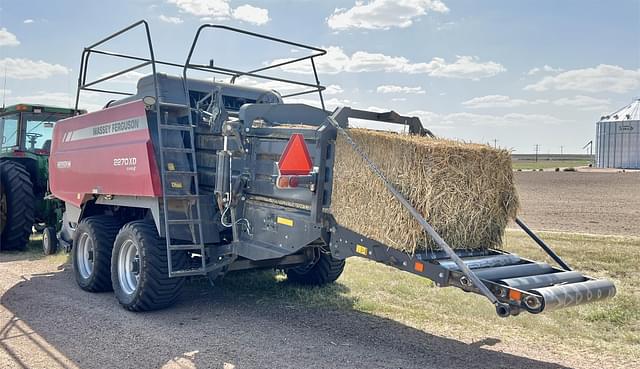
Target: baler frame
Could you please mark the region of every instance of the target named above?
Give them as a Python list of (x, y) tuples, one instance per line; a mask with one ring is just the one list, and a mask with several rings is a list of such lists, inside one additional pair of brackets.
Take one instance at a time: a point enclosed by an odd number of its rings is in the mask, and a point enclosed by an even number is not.
[[(266, 265), (294, 266), (307, 260), (308, 251), (323, 250), (339, 261), (352, 256), (368, 258), (431, 279), (439, 286), (454, 286), (466, 291), (481, 294), (494, 304), (498, 315), (504, 317), (527, 311), (531, 313), (613, 297), (616, 288), (608, 281), (599, 281), (575, 272), (518, 218), (516, 222), (562, 269), (555, 268), (545, 263), (538, 263), (498, 250), (454, 251), (419, 213), (388, 180), (345, 131), (349, 118), (372, 120), (407, 125), (410, 133), (434, 137), (416, 117), (404, 117), (393, 112), (379, 113), (343, 107), (330, 114), (326, 110), (314, 58), (327, 54), (325, 50), (269, 36), (220, 25), (206, 24), (198, 27), (184, 64), (156, 60), (147, 21), (141, 20), (85, 48), (82, 54), (76, 99), (77, 108), (82, 90), (129, 96), (141, 99), (139, 86), (138, 96), (127, 92), (94, 88), (98, 84), (148, 66), (153, 70), (153, 101), (145, 101), (148, 110), (154, 110), (159, 138), (159, 151), (163, 197), (163, 223), (157, 230), (166, 239), (169, 277), (212, 274), (222, 274), (227, 271)], [(232, 242), (211, 247), (205, 245), (200, 189), (196, 159), (196, 125), (192, 112), (202, 112), (191, 105), (188, 72), (191, 70), (229, 76), (232, 85), (238, 77), (247, 76), (296, 85), (309, 89), (280, 97), (289, 97), (318, 92), (322, 109), (302, 105), (249, 103), (241, 106), (233, 115), (238, 121), (223, 121), (209, 140), (212, 150), (218, 150), (215, 195), (226, 194), (226, 209), (231, 209)], [(335, 138), (341, 133), (393, 195), (442, 249), (438, 252), (425, 251), (411, 255), (391, 248), (341, 226), (324, 210), (329, 208)], [(213, 65), (194, 64), (191, 60), (202, 32), (207, 29), (229, 31), (312, 51), (309, 55), (245, 71)], [(258, 163), (257, 153), (261, 147), (268, 154), (282, 153), (285, 141), (296, 134), (313, 143), (319, 168), (309, 175), (319, 184), (312, 195), (300, 199), (293, 191), (289, 197), (278, 197), (273, 183), (264, 185), (262, 189), (271, 186), (269, 191), (243, 186), (243, 179), (256, 181), (256, 171), (264, 176), (275, 169)], [(149, 58), (98, 49), (105, 43), (139, 27), (144, 28), (149, 51)], [(182, 85), (184, 89), (184, 104), (161, 101), (157, 65), (182, 68)], [(136, 61), (141, 63), (87, 83), (88, 59), (93, 53)], [(265, 75), (261, 72), (306, 60), (310, 61), (316, 84)], [(201, 267), (172, 272), (172, 252), (191, 250), (201, 255)], [(189, 157), (192, 170), (180, 171), (168, 170), (164, 152), (177, 150)], [(187, 176), (193, 179), (193, 192), (169, 195), (169, 176)], [(197, 211), (188, 210), (188, 220), (172, 219), (168, 211), (171, 199), (195, 205)], [(192, 242), (173, 244), (170, 229), (172, 225), (190, 225)], [(270, 197), (278, 200), (299, 202), (310, 207), (303, 211), (293, 207), (245, 199), (245, 194)], [(179, 148), (166, 146), (163, 140), (163, 130), (181, 132), (188, 147)], [(270, 122), (311, 125), (313, 129), (290, 127), (279, 130), (251, 126), (257, 119)], [(240, 231), (235, 213), (236, 209), (244, 214), (247, 227)], [(249, 224), (266, 224), (254, 239)], [(233, 159), (246, 171), (236, 176), (231, 167)], [(187, 122), (169, 121), (168, 116), (178, 112)], [(98, 194), (96, 202), (112, 201), (111, 195)], [(228, 182), (227, 192), (220, 190)], [(208, 97), (213, 103), (213, 90)], [(287, 226), (278, 230), (278, 224)]]

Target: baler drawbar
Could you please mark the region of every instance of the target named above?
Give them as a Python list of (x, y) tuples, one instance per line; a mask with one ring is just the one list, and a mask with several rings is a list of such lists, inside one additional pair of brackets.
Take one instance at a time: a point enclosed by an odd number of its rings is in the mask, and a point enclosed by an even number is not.
[[(433, 280), (439, 287), (452, 286), (487, 297), (502, 318), (525, 312), (537, 313), (614, 297), (616, 287), (609, 281), (595, 279), (574, 271), (519, 219), (515, 221), (560, 267), (553, 266), (495, 249), (453, 250), (348, 135), (349, 118), (406, 125), (411, 134), (434, 136), (417, 118), (402, 116), (394, 112), (380, 113), (341, 107), (332, 112), (326, 111), (314, 60), (326, 53), (323, 49), (225, 26), (205, 24), (198, 28), (184, 65), (156, 60), (147, 22), (140, 21), (84, 49), (81, 61), (76, 108), (82, 91), (124, 95), (123, 99), (111, 101), (101, 110), (60, 121), (55, 127), (50, 164), (52, 194), (65, 202), (65, 215), (59, 241), (72, 245), (74, 270), (79, 287), (91, 292), (113, 289), (121, 305), (136, 312), (170, 306), (178, 297), (185, 276), (207, 276), (213, 280), (238, 269), (276, 268), (285, 270), (290, 281), (317, 285), (335, 281), (343, 271), (345, 258), (356, 256), (379, 262)], [(336, 135), (341, 134), (386, 187), (441, 249), (407, 254), (341, 226), (330, 213)], [(201, 34), (206, 31), (229, 32), (305, 51), (306, 55), (245, 71), (216, 65), (193, 62)], [(142, 27), (146, 36), (148, 56), (126, 55), (101, 49), (107, 42)], [(96, 55), (136, 62), (134, 66), (89, 82), (88, 63)], [(95, 87), (143, 67), (152, 72), (139, 80), (134, 93)], [(289, 80), (270, 73), (287, 64), (308, 62), (316, 83)], [(240, 85), (243, 77), (273, 81), (303, 89), (284, 96), (273, 90)], [(310, 93), (317, 94), (321, 108), (284, 102), (286, 98)], [(229, 83), (191, 78), (187, 74), (196, 72), (229, 77)], [(158, 68), (181, 68), (181, 77), (160, 73)]]

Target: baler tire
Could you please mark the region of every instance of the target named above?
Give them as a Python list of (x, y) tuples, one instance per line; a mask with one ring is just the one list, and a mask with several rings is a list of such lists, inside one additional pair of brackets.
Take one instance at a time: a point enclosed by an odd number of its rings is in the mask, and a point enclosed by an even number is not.
[[(111, 262), (111, 272), (112, 284), (117, 300), (127, 310), (136, 312), (156, 310), (170, 306), (179, 298), (184, 282), (184, 278), (169, 278), (167, 251), (164, 243), (160, 238), (154, 224), (146, 221), (134, 221), (125, 225), (120, 231), (114, 244)], [(130, 247), (136, 247), (134, 259), (137, 264), (137, 274), (135, 283), (127, 280), (127, 268), (131, 268), (133, 274), (134, 266), (127, 267), (128, 263), (125, 255)], [(172, 253), (172, 261), (176, 268), (183, 268), (187, 260), (187, 253), (182, 251)]]
[(322, 285), (336, 281), (342, 273), (346, 262), (343, 260), (334, 259), (329, 253), (321, 252), (317, 261), (313, 266), (301, 268), (291, 268), (286, 271), (287, 279), (292, 282), (307, 285)]
[(0, 196), (4, 196), (6, 207), (6, 224), (1, 228), (0, 243), (0, 250), (15, 250), (22, 251), (26, 249), (35, 219), (35, 198), (32, 181), (29, 173), (24, 166), (14, 162), (8, 161), (4, 161), (0, 163), (0, 177), (2, 192)]
[[(79, 224), (74, 234), (72, 250), (72, 257), (74, 273), (76, 281), (80, 288), (89, 292), (106, 292), (112, 290), (111, 283), (111, 272), (110, 263), (112, 250), (115, 238), (122, 223), (117, 219), (110, 216), (102, 215), (84, 218)], [(90, 247), (87, 245), (82, 245), (79, 243), (91, 241), (92, 247), (92, 264), (90, 272), (86, 270), (86, 265), (80, 265), (79, 262), (86, 262), (80, 258), (79, 253), (84, 251), (84, 247)]]

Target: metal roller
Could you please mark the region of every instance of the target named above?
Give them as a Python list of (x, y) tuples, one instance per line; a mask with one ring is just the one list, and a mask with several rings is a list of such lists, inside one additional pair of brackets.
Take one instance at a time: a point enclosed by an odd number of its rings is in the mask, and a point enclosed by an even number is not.
[(585, 280), (585, 278), (581, 273), (572, 271), (564, 272), (553, 273), (523, 277), (504, 279), (498, 280), (497, 282), (511, 287), (526, 291), (531, 289), (551, 286), (559, 284), (581, 282)]
[(543, 263), (532, 263), (528, 264), (521, 264), (497, 267), (493, 268), (485, 268), (473, 271), (479, 278), (489, 280), (498, 280), (517, 277), (523, 277), (550, 273), (554, 270), (549, 264)]
[[(476, 257), (461, 259), (470, 269), (496, 267), (516, 264), (521, 261), (520, 257), (514, 254), (507, 254), (503, 255), (496, 255), (480, 257)], [(445, 268), (456, 271), (460, 269), (457, 266), (454, 262), (449, 260), (439, 262), (440, 265)]]
[(544, 299), (542, 309), (546, 311), (588, 303), (612, 297), (616, 294), (616, 288), (612, 282), (605, 280), (590, 280), (585, 282), (575, 283), (534, 289), (529, 291), (539, 295)]

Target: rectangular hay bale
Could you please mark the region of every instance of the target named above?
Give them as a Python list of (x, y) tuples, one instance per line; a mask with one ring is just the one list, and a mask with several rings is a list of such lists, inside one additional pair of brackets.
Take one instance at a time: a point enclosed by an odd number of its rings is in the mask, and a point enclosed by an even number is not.
[[(514, 184), (510, 152), (488, 146), (441, 139), (404, 135), (360, 129), (349, 129), (349, 134), (379, 167), (388, 179), (426, 219), (453, 249), (479, 249), (500, 247), (506, 226), (509, 220), (515, 217), (518, 207), (518, 200)], [(338, 136), (334, 172), (334, 184), (331, 210), (339, 224), (391, 247), (413, 253), (421, 250), (438, 248), (419, 225), (383, 185), (341, 135)]]

